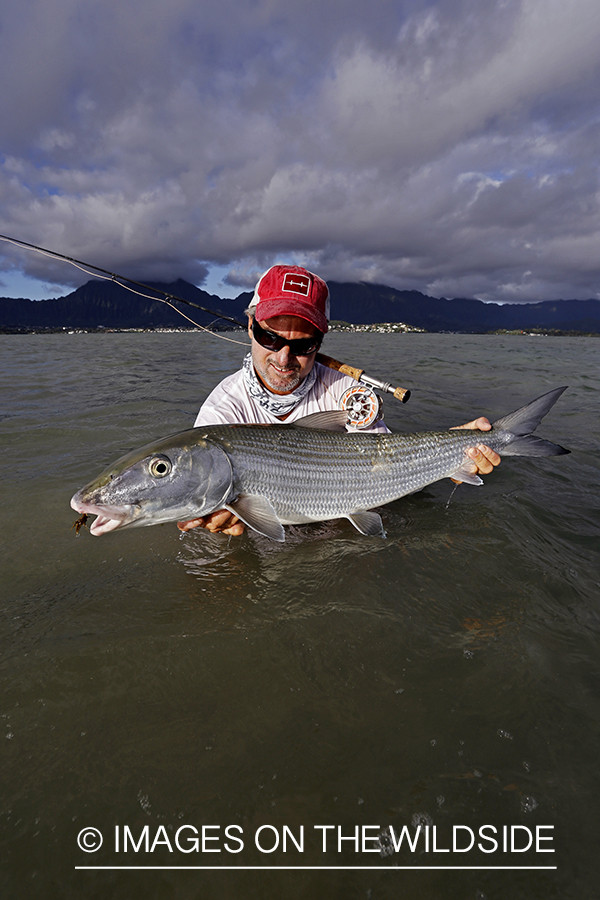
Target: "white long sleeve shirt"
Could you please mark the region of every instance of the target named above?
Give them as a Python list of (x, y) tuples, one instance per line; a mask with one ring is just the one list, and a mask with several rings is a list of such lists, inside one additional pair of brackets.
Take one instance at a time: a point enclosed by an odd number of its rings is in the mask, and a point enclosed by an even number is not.
[[(251, 397), (246, 388), (242, 369), (240, 369), (220, 382), (202, 405), (194, 423), (195, 427), (207, 425), (248, 423), (253, 424), (281, 424), (281, 420), (267, 410)], [(321, 364), (316, 361), (315, 366), (317, 377), (313, 387), (284, 420), (287, 425), (313, 413), (339, 409), (339, 398), (350, 387), (357, 384), (353, 379)], [(380, 420), (368, 428), (359, 430), (367, 432), (389, 432), (389, 428)], [(347, 425), (350, 431), (358, 430)]]

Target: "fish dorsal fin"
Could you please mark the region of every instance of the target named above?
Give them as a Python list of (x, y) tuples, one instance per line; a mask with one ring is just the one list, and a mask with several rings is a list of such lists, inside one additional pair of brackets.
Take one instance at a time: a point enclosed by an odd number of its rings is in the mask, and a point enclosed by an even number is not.
[(289, 424), (299, 427), (340, 432), (345, 431), (345, 426), (348, 420), (346, 411), (340, 410), (331, 410), (327, 411), (314, 413), (303, 417)]
[(373, 511), (359, 510), (347, 515), (347, 517), (357, 530), (364, 535), (378, 535), (382, 537), (386, 537), (381, 517)]
[(224, 506), (249, 527), (271, 539), (280, 542), (285, 542), (285, 533), (282, 525), (272, 505), (267, 498), (259, 495), (241, 494), (232, 502)]

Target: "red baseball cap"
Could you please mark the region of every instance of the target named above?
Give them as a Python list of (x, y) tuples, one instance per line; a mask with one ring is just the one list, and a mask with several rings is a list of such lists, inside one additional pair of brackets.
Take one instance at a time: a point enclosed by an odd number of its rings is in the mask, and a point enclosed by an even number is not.
[(258, 281), (249, 309), (254, 315), (257, 321), (261, 322), (274, 316), (297, 316), (306, 320), (315, 326), (321, 333), (328, 332), (328, 322), (330, 311), (329, 290), (326, 282), (316, 275), (299, 266), (275, 265), (265, 272)]

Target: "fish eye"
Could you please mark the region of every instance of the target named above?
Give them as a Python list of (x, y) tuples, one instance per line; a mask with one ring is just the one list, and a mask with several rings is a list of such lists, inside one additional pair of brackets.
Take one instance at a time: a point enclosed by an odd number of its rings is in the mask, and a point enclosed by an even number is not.
[(166, 477), (172, 470), (172, 462), (165, 456), (157, 456), (150, 460), (148, 467), (150, 474), (158, 478)]

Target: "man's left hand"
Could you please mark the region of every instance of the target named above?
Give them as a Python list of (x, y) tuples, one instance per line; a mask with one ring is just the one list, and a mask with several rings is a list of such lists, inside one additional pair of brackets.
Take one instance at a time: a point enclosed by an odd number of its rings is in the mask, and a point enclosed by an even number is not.
[[(497, 453), (485, 444), (479, 443), (465, 451), (472, 461), (472, 465), (471, 474), (476, 475), (488, 474), (493, 471), (493, 468), (499, 465), (501, 458)], [(461, 426), (456, 426), (450, 430), (463, 429), (467, 429), (485, 431), (491, 430), (491, 424), (486, 417), (480, 417)], [(455, 479), (451, 479), (458, 483), (462, 483)]]

